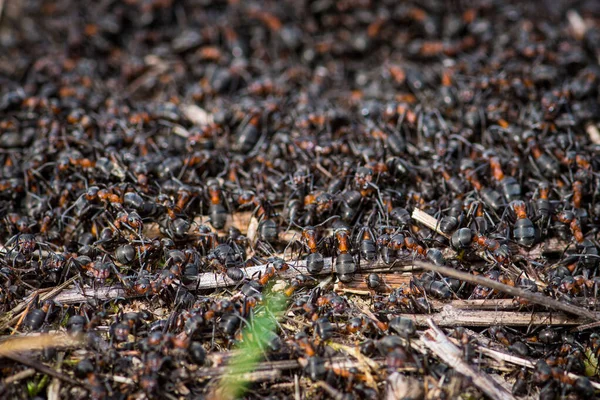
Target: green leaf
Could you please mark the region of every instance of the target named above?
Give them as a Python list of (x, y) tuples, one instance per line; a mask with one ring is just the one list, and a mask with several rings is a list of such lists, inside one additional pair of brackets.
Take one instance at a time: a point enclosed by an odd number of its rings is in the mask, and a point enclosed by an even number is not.
[(255, 369), (262, 356), (265, 344), (265, 338), (269, 337), (269, 332), (275, 332), (277, 325), (277, 319), (280, 318), (286, 306), (287, 298), (282, 294), (272, 294), (265, 295), (263, 304), (257, 308), (254, 316), (248, 325), (242, 332), (242, 341), (238, 347), (239, 352), (231, 361), (229, 365), (229, 371), (221, 380), (219, 387), (219, 396), (224, 399), (233, 399), (241, 397), (247, 389), (248, 383), (242, 375), (251, 372)]
[(597, 376), (599, 375), (598, 360), (598, 359), (594, 353), (590, 348), (585, 351), (586, 359), (584, 362), (585, 368), (585, 376), (590, 377)]
[(27, 392), (29, 397), (35, 397), (37, 393), (37, 383), (34, 381), (36, 380), (31, 380), (27, 382)]

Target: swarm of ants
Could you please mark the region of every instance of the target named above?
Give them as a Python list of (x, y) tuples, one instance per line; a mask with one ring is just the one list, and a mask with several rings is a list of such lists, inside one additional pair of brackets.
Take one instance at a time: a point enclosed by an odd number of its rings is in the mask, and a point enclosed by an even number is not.
[[(92, 2), (34, 0), (0, 5), (0, 340), (0, 398), (218, 398), (218, 384), (272, 293), (284, 294), (287, 304), (273, 331), (260, 332), (262, 357), (249, 376), (244, 398), (494, 398), (463, 370), (422, 345), (427, 316), (438, 322), (452, 344), (461, 350), (461, 364), (503, 382), (502, 392), (517, 398), (592, 398), (600, 394), (598, 325), (490, 287), (417, 268), (415, 261), (461, 271), (598, 314), (600, 199), (600, 8), (596, 1), (549, 1), (542, 10), (534, 3), (493, 0), (461, 1), (233, 1), (141, 0)], [(17, 353), (2, 349), (12, 340), (60, 334), (76, 341)], [(450, 307), (478, 315), (473, 319), (434, 319)], [(436, 222), (430, 226), (414, 218), (416, 209)], [(483, 322), (505, 310), (515, 319)]]

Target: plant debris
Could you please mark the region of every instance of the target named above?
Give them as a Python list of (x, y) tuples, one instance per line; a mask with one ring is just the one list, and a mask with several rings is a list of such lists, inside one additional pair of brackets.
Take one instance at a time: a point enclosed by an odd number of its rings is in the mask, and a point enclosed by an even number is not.
[(465, 2), (333, 0), (303, 1), (145, 0), (77, 2), (72, 0), (0, 2), (0, 282), (0, 398), (24, 399), (362, 398), (595, 398), (600, 394), (598, 325), (600, 194), (600, 8), (596, 1), (553, 1), (546, 4), (493, 0)]

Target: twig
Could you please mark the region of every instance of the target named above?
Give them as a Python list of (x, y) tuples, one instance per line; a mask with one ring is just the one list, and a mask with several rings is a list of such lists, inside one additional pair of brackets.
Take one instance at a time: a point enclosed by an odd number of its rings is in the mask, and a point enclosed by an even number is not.
[(330, 179), (332, 179), (334, 178), (328, 170), (323, 167), (320, 163), (321, 162), (317, 162), (316, 164), (316, 168), (322, 173)]
[(294, 396), (295, 400), (300, 400), (300, 394), (299, 379), (298, 374), (294, 374)]
[(280, 378), (282, 374), (281, 370), (274, 369), (270, 370), (258, 371), (250, 372), (239, 375), (238, 374), (238, 378), (247, 382), (255, 382), (274, 381)]
[(52, 381), (48, 387), (47, 392), (48, 400), (58, 400), (60, 399), (59, 395), (61, 386), (61, 380), (57, 378), (53, 378)]
[(324, 381), (318, 381), (316, 384), (320, 387), (325, 390), (332, 399), (337, 400), (341, 400), (345, 399), (345, 396), (340, 392), (336, 389)]
[(476, 276), (450, 268), (435, 265), (430, 263), (419, 261), (414, 261), (414, 264), (423, 268), (429, 270), (464, 281), (496, 290), (512, 296), (519, 297), (530, 302), (550, 308), (566, 312), (575, 315), (596, 321), (600, 320), (600, 314), (588, 310), (574, 305), (562, 302), (541, 294), (527, 291), (520, 288), (503, 284), (481, 276)]
[[(90, 299), (95, 299), (100, 301), (116, 297), (125, 298), (132, 298), (141, 296), (126, 290), (121, 286), (115, 286), (111, 287), (100, 287), (95, 290), (87, 289), (87, 294), (83, 295), (77, 288), (67, 291), (56, 297), (54, 300), (64, 304), (78, 303)], [(200, 290), (229, 287), (234, 286), (240, 283), (232, 280), (223, 274), (215, 272), (206, 272), (198, 275), (197, 280), (186, 285), (189, 290)], [(286, 278), (290, 278), (300, 274), (308, 274), (305, 261), (289, 261), (291, 268), (286, 271), (279, 274), (279, 277)], [(259, 265), (244, 269), (244, 278), (249, 279), (265, 272), (267, 265)], [(331, 273), (332, 269), (332, 259), (327, 257), (324, 261), (324, 267), (320, 274), (325, 275)]]
[(441, 312), (434, 314), (393, 314), (395, 315), (409, 318), (418, 326), (426, 326), (429, 319), (433, 320), (437, 325), (444, 327), (469, 326), (474, 327), (488, 327), (493, 325), (514, 326), (545, 325), (559, 326), (568, 325), (580, 325), (584, 319), (576, 318), (560, 313), (536, 312), (535, 313), (527, 312), (495, 311), (481, 310), (477, 311), (471, 310), (463, 310), (457, 309), (450, 305), (446, 305)]
[(498, 384), (484, 372), (476, 370), (463, 360), (461, 350), (456, 347), (446, 336), (441, 329), (437, 327), (433, 321), (429, 321), (430, 329), (426, 331), (421, 335), (421, 339), (425, 346), (426, 346), (442, 360), (461, 374), (471, 379), (474, 385), (476, 386), (492, 399), (502, 400), (509, 399), (515, 399), (512, 395)]
[[(506, 298), (496, 299), (476, 299), (466, 300), (460, 299), (448, 301), (444, 301), (428, 298), (427, 300), (433, 312), (441, 310), (445, 305), (449, 305), (456, 309), (473, 310), (488, 310), (497, 311), (520, 310), (527, 310), (532, 308), (532, 305), (523, 305), (513, 299)], [(365, 282), (361, 281), (357, 281), (356, 277), (364, 277), (369, 274), (357, 274), (353, 283), (347, 283), (343, 284), (339, 282), (334, 285), (334, 291), (341, 293), (348, 293), (357, 295), (368, 296), (373, 295), (373, 291), (368, 288)], [(387, 287), (377, 289), (377, 293), (388, 293), (404, 284), (408, 283), (404, 274), (398, 275), (393, 274), (380, 276)], [(574, 304), (580, 305), (585, 302), (586, 306), (596, 306), (600, 305), (600, 301), (588, 297), (587, 299), (579, 298), (575, 298), (571, 299)]]
[[(480, 352), (489, 356), (499, 361), (507, 362), (512, 364), (526, 367), (531, 369), (535, 368), (535, 364), (530, 360), (520, 357), (508, 354), (501, 350), (502, 346), (481, 334), (466, 328), (465, 333), (476, 341), (477, 348)], [(578, 375), (571, 373), (566, 374), (571, 378), (575, 379), (580, 378)], [(596, 389), (600, 389), (600, 383), (591, 381), (591, 383)]]
[(4, 385), (8, 385), (30, 377), (36, 374), (36, 370), (32, 368), (28, 368), (4, 379), (3, 383)]
[(108, 374), (109, 375), (104, 375), (106, 378), (111, 379), (115, 382), (118, 383), (122, 383), (126, 385), (135, 385), (135, 381), (132, 379), (125, 376), (114, 375)]
[[(59, 395), (61, 387), (61, 380), (55, 377), (54, 377), (51, 382), (47, 389), (48, 400), (59, 400)], [(64, 352), (59, 352), (57, 359), (57, 364), (55, 370), (60, 373), (62, 364), (64, 359)]]
[(17, 333), (22, 323), (29, 312), (33, 303), (35, 296), (38, 292), (39, 291), (35, 291), (34, 293), (34, 297), (29, 301), (24, 311), (18, 319), (13, 331), (12, 330), (11, 335)]
[[(142, 297), (134, 292), (127, 290), (121, 285), (114, 285), (109, 287), (85, 288), (85, 294), (81, 293), (78, 288), (67, 290), (54, 298), (54, 300), (63, 304), (70, 304), (84, 302), (88, 300), (104, 301), (113, 298), (131, 298)], [(186, 284), (187, 289), (191, 291), (230, 287), (240, 284), (232, 280), (223, 274), (215, 272), (206, 272), (198, 275), (197, 279), (190, 283)], [(306, 268), (306, 263), (303, 259), (298, 261), (287, 261), (291, 267), (286, 271), (279, 274), (278, 277), (283, 278), (292, 278), (299, 274), (309, 274)], [(244, 273), (244, 279), (250, 279), (264, 273), (268, 265), (264, 264), (243, 269)], [(376, 270), (384, 266), (384, 264), (378, 263), (370, 263), (366, 262), (361, 264), (361, 270), (366, 271)], [(326, 275), (332, 273), (332, 258), (324, 258), (324, 269), (317, 275)], [(418, 269), (412, 265), (394, 267), (394, 270), (414, 270)]]
[[(194, 372), (193, 377), (203, 379), (221, 376), (231, 370), (227, 366), (223, 365), (229, 359), (235, 356), (236, 351), (232, 351), (227, 353), (215, 355), (212, 360), (220, 366), (212, 367), (203, 367)], [(254, 371), (265, 371), (274, 370), (287, 371), (299, 369), (307, 364), (306, 359), (296, 359), (276, 361), (264, 361), (256, 365)], [(345, 356), (337, 356), (329, 359), (325, 362), (325, 368), (330, 369), (333, 367), (344, 369), (357, 368), (361, 366), (360, 361), (354, 361)], [(371, 359), (379, 364), (384, 361), (384, 357), (375, 357)], [(414, 370), (414, 368), (408, 368), (405, 370)]]
[(35, 336), (20, 336), (16, 337), (10, 336), (0, 337), (1, 341), (0, 342), (0, 357), (17, 352), (40, 350), (48, 348), (71, 347), (75, 347), (81, 344), (81, 340), (63, 333), (61, 334), (47, 334), (43, 333)]
[[(20, 318), (22, 313), (28, 305), (30, 301), (36, 295), (33, 294), (26, 299), (18, 305), (8, 312), (0, 320), (0, 321), (4, 321), (0, 325), (0, 331), (4, 330), (16, 322)], [(76, 276), (69, 279), (53, 289), (42, 295), (40, 295), (40, 301), (42, 302), (55, 296), (75, 281), (77, 277)]]
[[(453, 300), (447, 303), (442, 302), (434, 299), (428, 299), (434, 309), (442, 309), (446, 304), (450, 305), (456, 309), (473, 310), (490, 310), (497, 311), (520, 310), (527, 310), (532, 308), (532, 306), (525, 306), (521, 304), (513, 299), (488, 299), (466, 300)], [(597, 301), (590, 302), (589, 297), (587, 300), (575, 298), (573, 299), (576, 304), (580, 304), (584, 302), (588, 305), (598, 305)]]
[[(531, 361), (527, 359), (520, 357), (512, 355), (496, 350), (491, 349), (481, 346), (477, 346), (477, 350), (486, 355), (497, 360), (521, 366), (532, 369), (535, 368), (535, 364)], [(573, 373), (567, 372), (567, 376), (572, 379), (578, 379), (582, 377)], [(600, 390), (600, 383), (590, 381), (590, 383), (596, 390)]]
[[(524, 306), (522, 305), (512, 299), (487, 299), (465, 300), (453, 300), (449, 303), (454, 309), (469, 310), (484, 310), (503, 311), (520, 309)], [(428, 300), (435, 306), (441, 303), (440, 309), (444, 307), (444, 303), (430, 299)]]
[(99, 287), (94, 290), (90, 288), (85, 288), (85, 293), (83, 293), (77, 288), (73, 288), (65, 291), (56, 297), (54, 300), (62, 304), (72, 304), (84, 302), (91, 300), (104, 301), (110, 299), (117, 299), (115, 298), (126, 299), (141, 297), (138, 295), (127, 291), (120, 285), (116, 285), (111, 287), (107, 286)]
[[(195, 372), (195, 376), (199, 378), (219, 376), (229, 371), (229, 367), (220, 364), (234, 356), (236, 352), (230, 352), (226, 354), (219, 354), (218, 356), (220, 359), (218, 366), (212, 367), (206, 367), (200, 368)], [(291, 370), (297, 369), (301, 366), (298, 360), (283, 360), (281, 361), (265, 361), (260, 363), (256, 366), (255, 371), (270, 370), (270, 369)]]
[(430, 229), (447, 238), (450, 239), (450, 235), (446, 234), (439, 229), (439, 222), (436, 218), (417, 208), (415, 208), (412, 214), (412, 219), (424, 225)]
[(56, 371), (42, 363), (37, 360), (33, 360), (23, 356), (13, 353), (9, 353), (3, 355), (3, 356), (16, 362), (20, 363), (29, 367), (35, 369), (41, 373), (45, 374), (49, 376), (57, 378), (64, 382), (68, 383), (72, 385), (86, 388), (90, 389), (89, 385), (83, 382), (80, 382), (62, 373)]
[(581, 325), (577, 327), (572, 329), (572, 331), (577, 331), (579, 332), (600, 327), (600, 321), (595, 321), (597, 322), (589, 323), (590, 324)]

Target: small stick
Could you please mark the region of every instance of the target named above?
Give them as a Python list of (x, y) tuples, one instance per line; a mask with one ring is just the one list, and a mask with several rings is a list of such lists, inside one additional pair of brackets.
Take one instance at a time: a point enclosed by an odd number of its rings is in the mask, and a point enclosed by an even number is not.
[(439, 222), (436, 218), (417, 208), (415, 208), (412, 214), (412, 218), (416, 221), (424, 225), (430, 229), (447, 238), (449, 240), (451, 236), (443, 232), (439, 228)]
[(36, 360), (33, 360), (17, 354), (13, 353), (6, 353), (8, 354), (3, 354), (3, 356), (14, 361), (27, 366), (47, 375), (60, 379), (60, 380), (75, 386), (83, 387), (89, 389), (89, 385), (78, 381), (62, 373), (56, 371), (48, 367), (44, 364)]
[[(433, 310), (441, 310), (445, 305), (449, 305), (457, 309), (472, 310), (491, 310), (495, 311), (520, 310), (524, 310), (531, 309), (531, 305), (526, 305), (520, 304), (513, 299), (506, 298), (488, 299), (476, 299), (466, 300), (460, 299), (448, 301), (444, 301), (428, 298), (427, 301), (431, 305)], [(367, 277), (369, 274), (356, 274), (353, 282), (347, 283), (341, 283), (339, 282), (334, 285), (334, 290), (339, 293), (348, 293), (357, 295), (368, 296), (373, 295), (373, 290), (370, 290), (365, 282), (358, 277)], [(381, 277), (385, 287), (378, 288), (375, 293), (379, 294), (384, 293), (388, 293), (408, 282), (405, 274), (382, 274)], [(585, 299), (579, 298), (573, 298), (572, 302), (579, 305), (584, 302), (588, 306), (596, 306), (600, 304), (600, 300), (589, 298)]]
[[(512, 299), (493, 299), (453, 300), (448, 303), (433, 299), (427, 299), (435, 309), (442, 309), (447, 304), (456, 309), (477, 311), (478, 310), (506, 311), (511, 310), (529, 310), (532, 306), (524, 306), (520, 304)], [(584, 300), (575, 299), (578, 303)], [(598, 304), (595, 300), (592, 304)], [(586, 300), (589, 302), (590, 299)]]
[(597, 321), (595, 322), (583, 325), (577, 327), (572, 329), (572, 331), (577, 331), (579, 332), (584, 331), (589, 329), (593, 329), (599, 327), (600, 327), (600, 321)]
[(49, 333), (42, 333), (35, 335), (24, 335), (15, 337), (11, 336), (4, 336), (0, 337), (0, 357), (17, 352), (41, 350), (48, 348), (71, 347), (76, 347), (82, 344), (81, 340), (69, 335), (63, 333), (59, 334)]
[(446, 336), (440, 328), (436, 326), (434, 322), (430, 319), (429, 323), (430, 329), (426, 331), (421, 335), (421, 339), (425, 346), (427, 347), (442, 360), (461, 374), (471, 379), (474, 385), (484, 392), (489, 397), (496, 400), (515, 399), (511, 394), (497, 383), (490, 377), (482, 371), (478, 371), (464, 361), (462, 357), (462, 351), (453, 344)]
[(441, 312), (433, 314), (395, 314), (393, 315), (411, 319), (418, 326), (427, 326), (429, 320), (434, 321), (438, 326), (445, 327), (467, 326), (476, 327), (488, 327), (494, 325), (515, 326), (544, 325), (553, 326), (578, 325), (582, 323), (583, 319), (577, 318), (573, 318), (567, 315), (560, 313), (536, 312), (537, 313), (523, 312), (499, 311), (478, 310), (480, 311), (457, 309), (450, 305), (446, 305)]
[(35, 291), (33, 296), (31, 300), (28, 302), (27, 306), (22, 314), (18, 320), (16, 325), (11, 333), (11, 335), (17, 333), (21, 325), (28, 313), (35, 298), (35, 295), (39, 292)]
[(503, 284), (481, 276), (477, 276), (450, 268), (434, 265), (435, 264), (419, 261), (414, 261), (414, 264), (428, 270), (435, 272), (474, 284), (483, 286), (517, 297), (519, 297), (530, 302), (550, 308), (563, 311), (575, 315), (596, 321), (600, 321), (600, 314), (588, 310), (574, 305), (562, 302), (541, 294), (527, 291), (519, 288)]
[(300, 395), (300, 391), (298, 374), (294, 374), (294, 392), (295, 400), (299, 400), (301, 399)]
[[(477, 350), (486, 355), (497, 360), (521, 366), (528, 368), (533, 369), (535, 368), (535, 364), (531, 361), (527, 359), (520, 357), (504, 353), (500, 351), (487, 348), (479, 345), (477, 346)], [(568, 371), (567, 376), (573, 379), (578, 379), (582, 377)], [(590, 380), (590, 384), (597, 390), (600, 390), (600, 383), (595, 382)]]
[[(63, 304), (69, 304), (81, 302), (90, 299), (105, 300), (110, 298), (119, 297), (126, 298), (143, 297), (127, 291), (121, 286), (114, 286), (112, 287), (102, 287), (98, 288), (94, 291), (90, 290), (87, 296), (80, 293), (78, 289), (69, 290), (56, 297), (54, 300)], [(236, 286), (239, 282), (234, 281), (223, 274), (215, 272), (206, 272), (198, 275), (197, 280), (186, 285), (189, 290), (201, 290)], [(286, 271), (279, 274), (278, 277), (289, 278), (296, 276), (298, 274), (308, 274), (305, 260), (287, 262), (292, 267)], [(267, 264), (244, 268), (244, 274), (244, 278), (249, 279), (265, 271)], [(325, 275), (331, 273), (332, 269), (332, 258), (324, 258), (324, 267), (319, 275)]]
[[(524, 358), (508, 354), (502, 351), (503, 347), (489, 338), (484, 336), (480, 333), (471, 330), (467, 328), (464, 332), (470, 337), (475, 339), (478, 350), (487, 355), (500, 361), (503, 361), (533, 369), (536, 365), (531, 361)], [(572, 373), (568, 373), (567, 376), (574, 379), (580, 378), (580, 376)], [(591, 384), (597, 389), (600, 390), (600, 384), (591, 380)]]
[[(131, 298), (142, 297), (134, 292), (128, 291), (120, 285), (98, 287), (94, 291), (90, 288), (86, 288), (86, 294), (82, 294), (78, 288), (66, 290), (54, 298), (54, 300), (63, 304), (70, 304), (84, 302), (91, 298), (100, 301), (118, 297), (127, 299)], [(197, 279), (186, 285), (187, 289), (191, 291), (230, 287), (240, 284), (232, 280), (223, 274), (215, 272), (205, 272), (198, 275)], [(277, 275), (281, 278), (292, 278), (299, 274), (303, 274), (310, 275), (306, 267), (306, 261), (301, 260), (297, 261), (287, 261), (291, 268)], [(267, 264), (243, 268), (245, 280), (258, 276), (259, 272), (264, 274)], [(364, 271), (376, 270), (385, 266), (390, 267), (381, 263), (372, 263), (366, 262), (361, 264), (360, 268)], [(326, 275), (332, 273), (332, 267), (333, 259), (329, 257), (324, 259), (324, 269), (317, 275)], [(419, 269), (412, 265), (394, 267), (394, 270), (412, 270)]]
[(30, 377), (36, 374), (36, 370), (32, 368), (28, 368), (13, 375), (4, 379), (3, 383), (4, 385), (8, 385)]
[[(0, 331), (4, 330), (17, 321), (21, 316), (21, 314), (26, 307), (28, 307), (30, 300), (25, 300), (4, 315), (0, 320), (0, 321), (4, 321), (0, 325)], [(77, 276), (74, 276), (53, 289), (42, 295), (40, 295), (40, 303), (55, 296), (68, 286), (74, 282), (77, 278)], [(35, 293), (29, 296), (32, 300), (34, 296), (35, 298)]]
[[(59, 400), (60, 396), (59, 395), (61, 387), (61, 380), (55, 377), (52, 380), (52, 381), (48, 387), (47, 392), (48, 400)], [(55, 370), (60, 373), (62, 364), (64, 360), (65, 352), (59, 352), (57, 359), (57, 364)]]
[[(449, 303), (453, 308), (463, 310), (471, 310), (473, 311), (480, 310), (505, 311), (510, 310), (515, 310), (524, 307), (511, 299), (482, 299), (464, 300), (454, 300)], [(429, 299), (434, 305), (437, 301)]]
[(334, 178), (329, 171), (326, 170), (320, 163), (321, 162), (317, 162), (316, 164), (316, 168), (322, 173), (330, 179), (332, 179)]
[[(291, 359), (293, 360), (269, 361), (263, 361), (256, 365), (254, 371), (264, 371), (273, 370), (286, 371), (295, 370), (308, 364), (305, 359)], [(360, 362), (349, 359), (347, 356), (335, 356), (325, 362), (325, 368), (330, 369), (336, 367), (344, 369), (357, 368), (361, 366)], [(202, 367), (195, 371), (192, 376), (196, 378), (208, 378), (220, 376), (229, 372), (228, 366), (217, 366), (215, 367)], [(232, 356), (233, 358), (238, 351), (231, 351), (221, 354), (215, 354), (208, 358), (214, 363), (212, 364), (222, 365), (226, 363)], [(380, 364), (384, 361), (384, 357), (375, 357), (370, 359)]]
[(337, 400), (341, 400), (345, 399), (345, 396), (340, 392), (336, 389), (324, 381), (318, 381), (316, 384), (320, 387), (325, 390), (332, 399)]
[(60, 399), (59, 395), (61, 387), (61, 383), (60, 379), (56, 378), (53, 378), (52, 381), (48, 387), (47, 392), (48, 400), (58, 400)]

